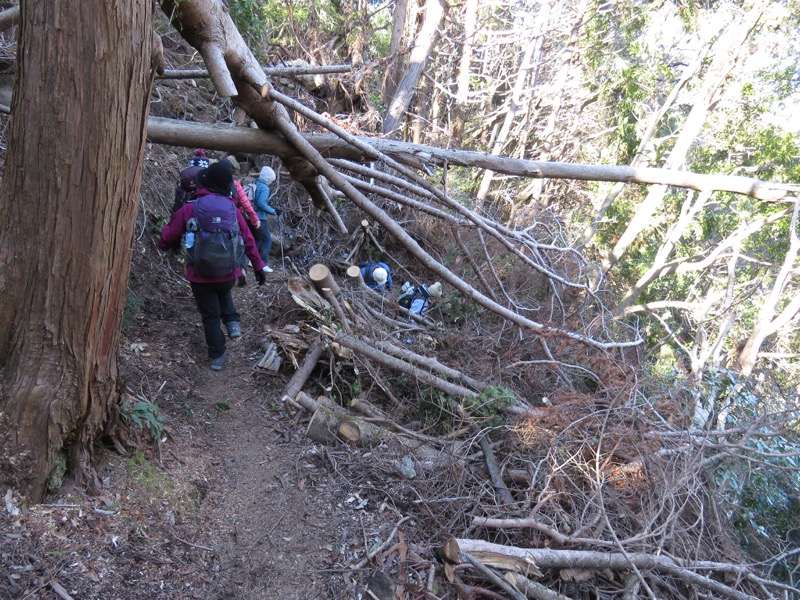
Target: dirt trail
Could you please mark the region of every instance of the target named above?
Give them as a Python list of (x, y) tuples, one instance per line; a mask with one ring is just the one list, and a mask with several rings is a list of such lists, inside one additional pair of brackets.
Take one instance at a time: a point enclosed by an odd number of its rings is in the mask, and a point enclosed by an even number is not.
[(189, 299), (180, 293), (180, 305), (186, 310), (175, 320), (150, 323), (149, 329), (156, 328), (154, 345), (161, 347), (161, 339), (179, 337), (183, 347), (176, 347), (175, 367), (185, 370), (180, 379), (164, 386), (162, 406), (171, 412), (167, 422), (175, 425), (177, 447), (192, 440), (181, 459), (188, 465), (202, 468), (201, 479), (193, 482), (203, 490), (194, 520), (207, 537), (196, 544), (214, 549), (217, 562), (212, 567), (214, 596), (221, 598), (276, 598), (295, 599), (336, 597), (337, 573), (324, 571), (326, 564), (336, 562), (342, 539), (348, 537), (350, 516), (340, 506), (346, 492), (325, 467), (323, 453), (302, 436), (303, 428), (280, 410), (279, 399), (287, 378), (254, 373), (253, 367), (261, 356), (260, 343), (271, 316), (265, 307), (278, 304), (275, 297), (283, 292), (283, 277), (276, 272), (262, 289), (253, 285), (233, 291), (242, 320), (242, 338), (228, 341), (229, 357), (222, 372), (211, 371), (205, 354), (199, 317)]
[(124, 456), (110, 449), (98, 449), (104, 486), (99, 497), (65, 486), (39, 506), (27, 508), (16, 515), (0, 510), (0, 571), (9, 574), (0, 581), (0, 598), (62, 598), (139, 600), (166, 599), (334, 599), (358, 597), (361, 571), (346, 579), (349, 565), (363, 555), (364, 543), (385, 534), (389, 517), (354, 510), (352, 485), (330, 464), (333, 456), (359, 455), (355, 450), (319, 448), (305, 438), (303, 422), (282, 412), (277, 401), (292, 371), (290, 366), (277, 376), (255, 375), (252, 368), (261, 356), (260, 344), (265, 328), (286, 313), (284, 278), (276, 272), (262, 289), (253, 285), (233, 291), (242, 320), (243, 337), (229, 342), (229, 358), (222, 372), (210, 371), (200, 321), (187, 285), (172, 281), (145, 289), (132, 319), (124, 326), (120, 360), (121, 377), (131, 394), (156, 402), (164, 418), (165, 436), (158, 449), (146, 444)]

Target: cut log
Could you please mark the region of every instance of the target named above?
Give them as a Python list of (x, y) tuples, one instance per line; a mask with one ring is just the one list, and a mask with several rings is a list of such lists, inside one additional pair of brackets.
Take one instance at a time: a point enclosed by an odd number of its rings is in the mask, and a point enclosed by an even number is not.
[(346, 272), (348, 277), (354, 280), (357, 280), (361, 278), (361, 271), (359, 267), (355, 265), (350, 265)]
[(341, 292), (340, 288), (326, 265), (319, 263), (313, 265), (309, 271), (309, 278), (317, 291), (322, 294), (325, 289), (330, 289), (333, 293), (337, 295)]
[(449, 563), (460, 564), (461, 562), (460, 548), (457, 539), (453, 537), (449, 537), (444, 543), (441, 548), (441, 554)]
[(266, 346), (265, 353), (256, 365), (256, 368), (263, 371), (274, 374), (279, 370), (282, 360), (282, 359), (277, 352), (277, 345), (270, 341)]
[(325, 345), (319, 340), (307, 353), (302, 364), (294, 374), (287, 385), (283, 397), (284, 406), (290, 405), (297, 406), (295, 398), (303, 387), (316, 366), (324, 351)]
[(353, 445), (359, 445), (362, 440), (361, 430), (357, 423), (345, 420), (340, 422), (337, 431), (342, 440)]
[(458, 397), (473, 397), (477, 395), (475, 391), (447, 381), (433, 374), (376, 349), (352, 336), (337, 336), (336, 341), (346, 347), (388, 367), (415, 377), (425, 384), (443, 391), (448, 394)]
[(313, 441), (327, 445), (336, 445), (339, 441), (337, 431), (341, 421), (339, 416), (333, 411), (327, 408), (319, 407), (313, 414), (308, 424), (306, 431), (306, 436)]
[(322, 396), (315, 400), (302, 391), (292, 401), (293, 405), (299, 406), (312, 414), (313, 428), (310, 423), (306, 434), (315, 441), (331, 445), (344, 441), (362, 447), (374, 447), (383, 443), (398, 457), (411, 455), (420, 469), (429, 471), (453, 466), (454, 462), (453, 456), (459, 453), (458, 443), (449, 442), (443, 451), (425, 441), (401, 435), (364, 420), (350, 413), (344, 408), (334, 404), (328, 405), (329, 400)]
[(487, 383), (475, 380), (462, 372), (444, 365), (434, 358), (429, 357), (415, 353), (406, 347), (401, 347), (386, 341), (382, 341), (372, 340), (365, 338), (365, 341), (386, 353), (411, 363), (425, 367), (430, 370), (438, 372), (449, 380), (453, 380), (480, 391), (484, 390), (488, 387)]
[(352, 330), (348, 319), (346, 316), (338, 299), (341, 289), (330, 272), (329, 268), (325, 265), (319, 263), (312, 266), (309, 272), (309, 278), (317, 291), (324, 297), (333, 308), (337, 318), (345, 332), (350, 333)]

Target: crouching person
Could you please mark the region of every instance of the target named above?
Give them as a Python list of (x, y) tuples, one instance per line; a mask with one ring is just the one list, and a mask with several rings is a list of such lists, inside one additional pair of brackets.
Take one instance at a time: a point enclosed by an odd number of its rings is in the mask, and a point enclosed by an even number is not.
[(241, 271), (245, 255), (251, 260), (259, 286), (266, 281), (265, 269), (254, 240), (245, 220), (228, 195), (232, 184), (232, 171), (223, 165), (217, 163), (200, 171), (197, 176), (198, 188), (195, 201), (184, 205), (172, 217), (161, 233), (157, 246), (164, 251), (179, 247), (182, 237), (187, 258), (185, 277), (189, 282), (201, 317), (212, 370), (221, 370), (227, 357), (226, 341), (221, 329), (223, 322), (230, 337), (240, 337), (240, 317), (235, 307), (231, 291)]
[(411, 314), (421, 317), (425, 317), (432, 300), (440, 298), (442, 294), (442, 283), (436, 282), (428, 286), (424, 284), (417, 286), (413, 286), (410, 282), (406, 282), (402, 287), (400, 295), (397, 300), (401, 307), (408, 309)]
[(360, 269), (363, 280), (368, 287), (382, 293), (386, 290), (391, 291), (393, 285), (390, 268), (386, 263), (382, 262), (367, 261), (361, 265)]

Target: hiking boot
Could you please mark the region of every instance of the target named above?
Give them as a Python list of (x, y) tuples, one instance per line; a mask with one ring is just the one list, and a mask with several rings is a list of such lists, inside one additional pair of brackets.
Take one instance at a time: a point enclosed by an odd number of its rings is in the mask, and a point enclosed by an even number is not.
[(267, 273), (271, 273), (275, 271), (270, 267), (265, 265), (265, 266), (263, 269), (264, 272)]
[(241, 335), (240, 325), (238, 321), (230, 321), (225, 324), (229, 337), (233, 338), (240, 337)]
[(216, 358), (211, 359), (211, 369), (217, 371), (221, 370), (225, 363), (227, 356), (227, 351), (224, 351), (222, 355)]

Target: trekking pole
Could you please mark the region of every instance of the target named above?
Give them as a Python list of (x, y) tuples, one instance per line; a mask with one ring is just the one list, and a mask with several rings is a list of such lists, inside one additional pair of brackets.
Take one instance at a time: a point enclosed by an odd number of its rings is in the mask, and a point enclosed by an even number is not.
[(284, 258), (284, 240), (282, 224), (282, 216), (278, 215), (279, 236), (280, 240), (281, 262), (283, 275), (286, 276), (286, 270)]

